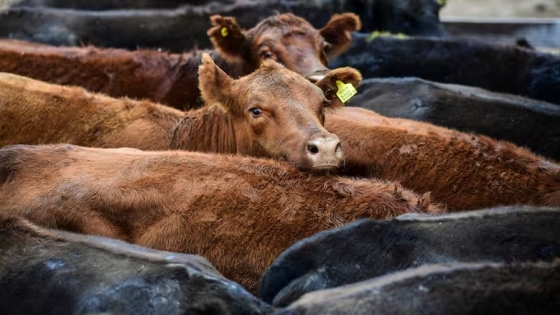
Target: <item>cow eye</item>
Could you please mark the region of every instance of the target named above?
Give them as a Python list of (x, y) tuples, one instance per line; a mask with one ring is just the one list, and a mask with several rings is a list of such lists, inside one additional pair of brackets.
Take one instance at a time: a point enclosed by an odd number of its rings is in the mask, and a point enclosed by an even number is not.
[(262, 53), (262, 57), (265, 59), (268, 59), (272, 57), (272, 53), (270, 51), (266, 51)]
[(262, 115), (262, 111), (258, 108), (255, 107), (250, 109), (249, 110), (254, 118), (260, 117)]

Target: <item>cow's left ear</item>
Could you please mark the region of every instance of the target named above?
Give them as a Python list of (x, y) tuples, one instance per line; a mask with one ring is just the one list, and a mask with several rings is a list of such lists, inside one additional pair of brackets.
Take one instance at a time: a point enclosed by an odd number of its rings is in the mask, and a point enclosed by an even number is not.
[(249, 45), (249, 41), (241, 28), (233, 17), (223, 17), (219, 15), (214, 15), (210, 17), (212, 26), (207, 33), (215, 48), (220, 55), (225, 59), (232, 62), (241, 60), (248, 52)]
[(330, 44), (326, 48), (326, 52), (329, 57), (343, 53), (350, 45), (352, 41), (351, 32), (358, 31), (361, 27), (361, 22), (359, 16), (353, 13), (346, 13), (333, 15), (331, 19), (324, 27), (319, 30), (320, 35)]
[(341, 107), (355, 94), (355, 90), (359, 85), (362, 79), (360, 72), (353, 68), (348, 67), (340, 68), (332, 70), (322, 79), (315, 84), (322, 89), (329, 103), (328, 108), (334, 108)]
[(202, 97), (208, 105), (212, 105), (216, 104), (221, 106), (226, 111), (228, 111), (228, 103), (227, 105), (228, 95), (230, 94), (234, 80), (230, 77), (221, 69), (216, 65), (208, 53), (202, 53), (202, 62), (198, 69), (199, 79), (199, 86)]

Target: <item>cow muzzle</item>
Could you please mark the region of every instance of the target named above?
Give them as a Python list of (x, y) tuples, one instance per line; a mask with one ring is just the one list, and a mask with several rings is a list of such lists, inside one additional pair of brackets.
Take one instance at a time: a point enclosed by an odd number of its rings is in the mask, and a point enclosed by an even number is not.
[(333, 170), (338, 168), (343, 164), (344, 156), (339, 138), (335, 135), (330, 135), (326, 136), (322, 136), (314, 139), (307, 142), (306, 153), (312, 163), (311, 170)]

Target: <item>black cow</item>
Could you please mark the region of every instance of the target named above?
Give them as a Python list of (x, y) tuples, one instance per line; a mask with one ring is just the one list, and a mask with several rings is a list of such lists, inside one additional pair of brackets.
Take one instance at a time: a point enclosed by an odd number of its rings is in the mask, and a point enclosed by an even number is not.
[(489, 263), (462, 263), (429, 265), (404, 271), (339, 288), (309, 293), (285, 309), (274, 313), (274, 315), (404, 315), (412, 314), (419, 315), (478, 315), (482, 314), (533, 315), (554, 315), (560, 312), (560, 261), (549, 263), (521, 263), (511, 264)]
[(540, 52), (515, 46), (495, 45), (478, 41), (464, 39), (422, 38), (413, 38), (401, 39), (395, 36), (382, 36), (369, 40), (367, 35), (354, 33), (352, 46), (342, 55), (332, 60), (328, 65), (333, 68), (347, 66), (358, 69), (364, 78), (383, 77), (415, 77), (443, 83), (452, 83), (480, 87), (493, 91), (520, 95), (553, 103), (560, 104), (560, 56)]
[(42, 228), (16, 217), (0, 217), (0, 315), (61, 315), (88, 314), (105, 312), (121, 315), (225, 314), (265, 314), (273, 310), (270, 306), (256, 299), (237, 284), (224, 278), (207, 260), (199, 256), (157, 251), (102, 237), (80, 235)]
[(550, 261), (560, 256), (560, 208), (555, 208), (513, 206), (438, 216), (416, 216), (404, 215), (388, 221), (360, 220), (337, 229), (321, 232), (309, 238), (300, 241), (278, 256), (262, 277), (260, 292), (263, 300), (283, 307), (307, 292), (339, 286), (426, 264), (450, 262), (468, 262), (484, 260), (501, 262), (540, 260)]
[[(377, 30), (399, 32), (415, 35), (432, 35), (436, 36), (444, 34), (438, 15), (439, 6), (436, 0), (402, 0), (398, 1), (386, 0), (367, 1), (359, 0), (335, 0), (311, 1), (297, 0), (229, 1), (221, 0), (200, 5), (186, 5), (175, 9), (163, 10), (132, 10), (90, 11), (36, 7), (15, 7), (0, 15), (0, 36), (55, 45), (76, 46), (83, 43), (103, 47), (114, 47), (131, 49), (142, 48), (159, 48), (173, 52), (181, 52), (195, 48), (210, 48), (211, 44), (205, 32), (211, 27), (209, 16), (216, 14), (227, 16), (234, 16), (242, 28), (249, 28), (273, 14), (290, 12), (307, 19), (316, 29), (325, 25), (334, 13), (350, 12), (355, 11), (362, 19), (363, 31)], [(97, 1), (86, 1), (94, 6), (103, 5)]]
[[(23, 7), (27, 6), (32, 7), (43, 7), (62, 8), (84, 10), (106, 10), (129, 9), (156, 9), (175, 8), (185, 4), (192, 5), (204, 5), (213, 0), (94, 0), (96, 1), (88, 0), (22, 0), (13, 7)], [(223, 3), (233, 3), (237, 0), (218, 0)]]
[(465, 132), (472, 132), (489, 136), (496, 139), (509, 141), (521, 146), (529, 147), (535, 153), (560, 161), (560, 106), (552, 104), (512, 95), (492, 92), (479, 88), (459, 85), (437, 83), (415, 78), (382, 78), (363, 80), (358, 90), (359, 94), (353, 97), (349, 102), (348, 106), (355, 106), (369, 109), (386, 116), (406, 118), (430, 123)]

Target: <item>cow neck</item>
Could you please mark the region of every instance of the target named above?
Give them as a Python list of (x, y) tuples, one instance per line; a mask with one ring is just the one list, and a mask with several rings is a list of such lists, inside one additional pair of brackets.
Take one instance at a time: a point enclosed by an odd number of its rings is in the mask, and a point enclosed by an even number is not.
[(238, 139), (246, 139), (248, 135), (248, 128), (244, 123), (233, 118), (231, 114), (225, 112), (218, 106), (206, 106), (202, 108), (185, 112), (185, 117), (180, 120), (174, 129), (172, 143), (172, 148), (176, 149), (202, 152), (225, 153), (245, 153), (250, 152), (252, 145), (248, 144), (238, 143)]

